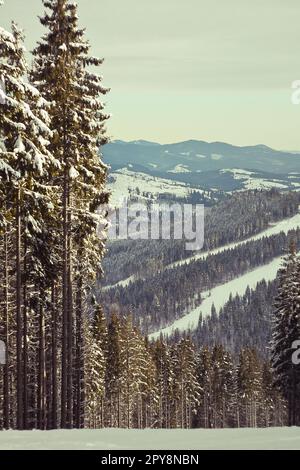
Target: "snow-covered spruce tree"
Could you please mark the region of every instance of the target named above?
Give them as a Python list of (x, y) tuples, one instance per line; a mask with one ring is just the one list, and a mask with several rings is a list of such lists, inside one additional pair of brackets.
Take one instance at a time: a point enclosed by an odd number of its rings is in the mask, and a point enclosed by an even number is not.
[[(16, 428), (21, 429), (28, 426), (27, 377), (28, 355), (28, 346), (27, 315), (30, 295), (34, 299), (33, 306), (34, 314), (39, 317), (44, 306), (42, 295), (45, 288), (47, 264), (51, 261), (46, 257), (45, 221), (53, 209), (52, 200), (52, 191), (47, 189), (45, 185), (49, 172), (58, 165), (47, 149), (48, 141), (51, 135), (46, 103), (41, 97), (37, 89), (31, 86), (26, 79), (27, 67), (24, 56), (23, 35), (14, 23), (11, 34), (1, 31), (0, 38), (1, 57), (0, 64), (1, 79), (5, 86), (5, 100), (1, 107), (0, 123), (1, 157), (3, 173), (1, 180), (1, 194), (4, 199), (5, 215), (6, 221), (4, 235), (4, 241), (8, 232), (12, 232), (15, 256), (13, 265), (14, 279), (12, 284), (14, 288), (15, 332), (16, 336), (15, 347), (15, 358), (12, 351), (11, 359), (15, 359), (16, 369)], [(4, 316), (6, 325), (4, 329), (8, 330), (7, 308)], [(12, 282), (8, 279), (6, 286)], [(7, 292), (3, 295), (7, 298)]]
[(133, 403), (132, 420), (132, 427), (140, 429), (154, 426), (156, 422), (157, 410), (157, 402), (156, 369), (147, 339), (145, 339), (137, 328), (133, 327), (133, 334), (135, 346), (134, 359), (132, 366), (133, 374), (137, 385), (136, 389), (135, 398)]
[[(61, 415), (61, 427), (72, 427), (74, 419), (73, 412), (73, 392), (78, 396), (85, 395), (77, 390), (84, 384), (75, 379), (81, 375), (75, 369), (73, 353), (75, 348), (78, 355), (84, 356), (84, 335), (78, 333), (82, 328), (88, 286), (101, 271), (100, 267), (104, 248), (103, 241), (99, 237), (97, 231), (99, 224), (104, 225), (98, 212), (99, 206), (107, 202), (108, 196), (105, 190), (106, 168), (100, 159), (99, 146), (106, 142), (104, 124), (108, 116), (103, 113), (103, 104), (99, 101), (99, 97), (109, 91), (101, 86), (101, 78), (89, 71), (90, 66), (98, 66), (103, 62), (89, 55), (90, 46), (84, 38), (84, 31), (78, 27), (77, 5), (66, 0), (43, 0), (43, 4), (50, 12), (45, 14), (41, 21), (48, 31), (36, 48), (34, 54), (36, 58), (32, 75), (35, 83), (43, 95), (51, 104), (51, 127), (53, 134), (50, 149), (62, 164), (62, 172), (56, 176), (56, 182), (61, 188), (61, 198), (60, 217), (62, 221), (62, 235), (60, 244), (62, 249), (62, 339)], [(73, 344), (76, 337), (77, 344)]]
[(139, 354), (140, 352), (140, 347), (139, 338), (137, 332), (133, 326), (132, 316), (130, 313), (126, 318), (122, 320), (121, 327), (122, 348), (121, 351), (121, 365), (123, 374), (122, 381), (123, 384), (122, 389), (122, 411), (123, 423), (125, 427), (129, 428), (133, 427), (134, 409), (136, 408), (139, 396), (140, 389), (141, 373), (142, 373)]
[(108, 323), (107, 361), (105, 383), (105, 388), (106, 392), (105, 397), (105, 406), (106, 410), (105, 417), (105, 427), (121, 427), (122, 420), (121, 417), (121, 405), (123, 382), (122, 355), (122, 348), (121, 327), (119, 318), (116, 313), (112, 313)]
[(161, 337), (156, 342), (153, 348), (153, 353), (156, 369), (156, 379), (158, 399), (158, 421), (157, 426), (160, 428), (169, 428), (171, 419), (171, 399), (172, 391), (173, 373), (169, 349)]
[(233, 425), (234, 419), (234, 400), (235, 384), (234, 369), (231, 357), (224, 349), (222, 346), (218, 345), (214, 347), (212, 354), (211, 386), (211, 408), (213, 424), (213, 428), (225, 428)]
[(278, 294), (275, 303), (273, 334), (271, 346), (272, 350), (272, 365), (275, 376), (274, 385), (280, 389), (288, 403), (288, 419), (289, 425), (296, 425), (300, 421), (299, 410), (299, 399), (300, 373), (296, 366), (292, 361), (292, 357), (293, 351), (292, 346), (294, 341), (299, 339), (300, 335), (300, 285), (299, 281), (300, 267), (300, 263), (297, 257), (295, 244), (292, 241), (288, 255), (285, 258), (279, 274), (279, 281)]
[(300, 423), (300, 368), (298, 363), (294, 362), (293, 357), (295, 350), (295, 344), (298, 344), (300, 337), (300, 260), (298, 257), (297, 262), (297, 267), (295, 272), (293, 275), (293, 282), (295, 291), (292, 308), (290, 321), (289, 326), (289, 339), (291, 342), (291, 346), (290, 350), (292, 366), (291, 376), (292, 388), (292, 422), (299, 427)]
[[(80, 408), (80, 404), (85, 401), (86, 403), (86, 423), (89, 428), (95, 428), (104, 427), (104, 409), (105, 387), (105, 382), (107, 359), (107, 342), (108, 340), (106, 319), (101, 306), (97, 305), (95, 309), (95, 313), (92, 323), (88, 318), (84, 319), (85, 329), (84, 328), (85, 340), (85, 375), (78, 378), (78, 383), (81, 379), (84, 383), (85, 398), (83, 401), (79, 395), (76, 402), (79, 403), (77, 410), (78, 417), (77, 422), (78, 427), (80, 427), (82, 420), (80, 413), (83, 414), (83, 410)], [(78, 364), (77, 369), (77, 373), (81, 373), (82, 369)], [(80, 388), (78, 388), (76, 393), (80, 393)], [(78, 356), (76, 360), (81, 359)]]
[(3, 380), (1, 390), (1, 397), (2, 417), (1, 426), (7, 429), (14, 426), (12, 419), (11, 401), (15, 398), (14, 396), (15, 377), (14, 370), (9, 365), (10, 361), (15, 357), (15, 348), (13, 335), (15, 331), (14, 316), (11, 292), (14, 280), (11, 274), (12, 268), (12, 261), (10, 255), (12, 251), (14, 228), (12, 222), (12, 215), (9, 209), (8, 196), (9, 187), (14, 184), (19, 175), (11, 166), (12, 154), (7, 152), (5, 144), (5, 140), (7, 129), (4, 128), (4, 106), (6, 99), (6, 94), (5, 79), (9, 71), (10, 66), (8, 62), (9, 58), (15, 54), (15, 43), (13, 35), (0, 27), (0, 81), (1, 85), (0, 120), (0, 238), (1, 242), (0, 249), (1, 264), (3, 268), (1, 272), (0, 313), (0, 331), (1, 339), (5, 342), (7, 350), (7, 359), (6, 364), (3, 368)]
[(286, 401), (280, 392), (277, 386), (275, 388), (273, 383), (274, 379), (271, 365), (269, 361), (265, 361), (263, 365), (263, 373), (262, 377), (263, 383), (262, 391), (263, 391), (262, 401), (262, 405), (260, 411), (260, 418), (258, 423), (260, 427), (279, 426), (284, 426), (287, 421), (287, 417), (286, 414), (287, 410)]
[(196, 372), (196, 357), (194, 345), (189, 338), (183, 338), (176, 346), (173, 351), (172, 360), (172, 364), (174, 373), (173, 382), (173, 412), (174, 420), (173, 425), (174, 427), (189, 428), (191, 427), (193, 417), (196, 413), (197, 408), (199, 404), (200, 394), (200, 388)]
[(262, 398), (262, 366), (255, 350), (248, 348), (246, 348), (241, 351), (239, 361), (237, 373), (238, 405), (239, 403), (239, 423), (241, 427), (257, 427), (258, 423), (258, 419), (259, 409)]
[(197, 365), (196, 369), (197, 373), (197, 380), (200, 386), (200, 406), (197, 411), (196, 420), (195, 418), (196, 427), (210, 428), (213, 426), (212, 409), (212, 393), (211, 386), (212, 360), (212, 356), (211, 351), (206, 347), (202, 347), (197, 356)]
[(140, 359), (141, 377), (140, 392), (141, 412), (138, 413), (137, 426), (140, 428), (152, 428), (157, 426), (157, 422), (159, 407), (159, 394), (157, 380), (157, 371), (153, 353), (153, 345), (150, 344), (147, 337), (145, 338), (140, 337)]

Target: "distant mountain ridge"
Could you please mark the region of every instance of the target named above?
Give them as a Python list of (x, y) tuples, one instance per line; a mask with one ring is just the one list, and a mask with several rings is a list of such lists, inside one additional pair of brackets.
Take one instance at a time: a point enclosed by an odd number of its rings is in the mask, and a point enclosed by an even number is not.
[(110, 165), (112, 173), (120, 171), (124, 168), (132, 172), (145, 173), (153, 177), (166, 178), (193, 186), (208, 189), (213, 188), (224, 191), (229, 191), (247, 188), (259, 188), (261, 180), (264, 188), (273, 186), (284, 189), (297, 189), (300, 179), (300, 153), (279, 151), (262, 144), (251, 146), (236, 146), (222, 142), (210, 142), (191, 140), (169, 144), (162, 144), (141, 140), (128, 142), (117, 140), (105, 146), (103, 152), (105, 162)]
[(214, 142), (210, 143), (203, 141), (191, 140), (170, 144), (162, 144), (140, 140), (128, 142), (116, 140), (104, 147), (104, 159), (115, 170), (123, 167), (129, 164), (144, 168), (152, 173), (172, 171), (176, 165), (187, 165), (190, 171), (212, 171), (229, 168), (239, 168), (243, 169), (270, 172), (277, 174), (285, 174), (291, 172), (300, 172), (300, 154), (293, 153), (275, 150), (262, 144), (251, 146), (245, 146), (241, 147), (221, 142)]

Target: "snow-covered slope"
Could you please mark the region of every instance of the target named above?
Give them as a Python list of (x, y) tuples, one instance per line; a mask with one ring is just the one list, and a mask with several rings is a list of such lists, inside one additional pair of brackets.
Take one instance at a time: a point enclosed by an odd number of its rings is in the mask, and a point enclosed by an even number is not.
[(189, 330), (193, 330), (197, 327), (200, 313), (202, 313), (203, 317), (210, 315), (212, 305), (215, 305), (217, 312), (221, 309), (228, 300), (231, 293), (233, 296), (237, 294), (241, 296), (245, 293), (247, 286), (254, 289), (259, 281), (263, 280), (270, 281), (275, 279), (279, 268), (282, 262), (282, 258), (278, 257), (267, 264), (259, 267), (235, 279), (211, 289), (211, 291), (206, 291), (201, 294), (204, 299), (199, 307), (196, 308), (181, 318), (176, 320), (170, 325), (148, 336), (155, 341), (161, 334), (166, 335), (170, 335), (177, 329), (182, 332)]
[(126, 287), (131, 283), (129, 282), (134, 282), (136, 276), (132, 275), (131, 276), (125, 279), (120, 281), (113, 285), (108, 285), (103, 287), (103, 289), (104, 291), (109, 289), (113, 287)]
[(254, 450), (258, 449), (265, 450), (300, 450), (300, 427), (278, 427), (276, 428), (249, 428), (231, 429), (153, 430), (102, 429), (98, 430), (72, 430), (44, 431), (0, 431), (0, 450), (109, 450), (113, 451), (130, 449), (131, 450), (210, 450), (249, 449)]
[(143, 193), (150, 193), (155, 199), (160, 194), (170, 194), (173, 196), (182, 198), (187, 196), (192, 190), (201, 194), (204, 192), (199, 188), (195, 188), (183, 183), (163, 178), (147, 175), (146, 173), (136, 172), (124, 168), (115, 172), (110, 175), (112, 181), (109, 184), (109, 188), (112, 192), (111, 203), (114, 206), (119, 206), (125, 199), (129, 198), (130, 193), (137, 195), (137, 188), (139, 193), (139, 197), (143, 197)]
[[(286, 234), (291, 230), (300, 227), (300, 213), (299, 213), (289, 218), (285, 219), (273, 224), (268, 228), (263, 231), (244, 240), (238, 242), (234, 242), (214, 249), (209, 251), (202, 252), (202, 251), (190, 257), (175, 262), (167, 266), (166, 265), (166, 269), (171, 269), (175, 267), (190, 263), (201, 259), (205, 259), (207, 256), (216, 254), (236, 247), (244, 244), (250, 241), (253, 241), (261, 239), (264, 237), (269, 237), (278, 234), (282, 232)], [(129, 283), (134, 281), (135, 279), (134, 275), (131, 276), (121, 281), (114, 285), (110, 285), (105, 287), (106, 290), (113, 287), (121, 286), (126, 287)]]
[(250, 241), (253, 241), (261, 239), (264, 237), (269, 237), (278, 234), (282, 232), (286, 234), (291, 230), (295, 229), (300, 226), (300, 213), (299, 213), (289, 218), (285, 219), (273, 224), (268, 228), (244, 240), (238, 242), (234, 242), (224, 246), (219, 247), (209, 251), (204, 252), (200, 252), (195, 255), (185, 259), (177, 261), (167, 266), (167, 270), (168, 269), (185, 264), (189, 264), (190, 262), (206, 258), (207, 256), (216, 254), (222, 252), (226, 250), (231, 249), (244, 244)]
[(242, 182), (243, 186), (242, 190), (254, 190), (252, 189), (267, 190), (272, 188), (283, 189), (287, 189), (289, 183), (281, 179), (277, 179), (258, 177), (256, 173), (249, 171), (241, 169), (224, 169), (219, 171), (222, 173), (228, 173), (232, 175), (234, 179)]

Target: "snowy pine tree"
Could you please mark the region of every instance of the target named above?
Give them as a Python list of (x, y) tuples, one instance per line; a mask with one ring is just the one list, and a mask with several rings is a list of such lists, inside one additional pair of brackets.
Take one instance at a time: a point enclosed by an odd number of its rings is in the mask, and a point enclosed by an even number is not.
[[(61, 270), (62, 288), (61, 292), (62, 306), (62, 360), (61, 397), (61, 427), (72, 427), (74, 420), (73, 412), (74, 398), (73, 393), (83, 396), (78, 390), (83, 385), (75, 379), (81, 375), (75, 371), (73, 352), (75, 347), (78, 356), (83, 357), (84, 344), (80, 339), (83, 335), (83, 316), (86, 311), (88, 298), (87, 293), (90, 285), (101, 271), (101, 261), (104, 250), (104, 239), (99, 236), (99, 227), (105, 228), (102, 214), (98, 212), (99, 206), (107, 203), (108, 195), (105, 189), (106, 169), (100, 158), (99, 146), (106, 142), (104, 123), (108, 117), (103, 112), (103, 105), (98, 98), (108, 91), (101, 84), (101, 78), (89, 71), (90, 66), (99, 66), (103, 61), (89, 55), (90, 46), (84, 37), (84, 31), (78, 27), (77, 5), (66, 0), (43, 0), (44, 5), (51, 13), (46, 13), (40, 22), (49, 30), (34, 51), (35, 61), (32, 75), (34, 82), (46, 100), (51, 103), (50, 113), (53, 135), (50, 145), (51, 151), (61, 163), (61, 171), (54, 175), (53, 182), (59, 186), (60, 198), (60, 210), (57, 214), (58, 220), (62, 220), (61, 240), (62, 260)], [(78, 338), (75, 346), (73, 337)]]
[[(107, 324), (101, 307), (97, 305), (95, 311), (95, 315), (92, 323), (89, 319), (85, 319), (85, 326), (84, 330), (85, 336), (85, 371), (84, 376), (78, 378), (77, 383), (82, 379), (85, 392), (84, 400), (79, 396), (77, 399), (76, 412), (79, 412), (81, 403), (85, 402), (87, 407), (86, 414), (87, 427), (94, 428), (104, 427), (104, 411), (105, 389), (105, 381), (107, 362)], [(81, 375), (82, 369), (78, 364), (77, 370)], [(79, 426), (80, 428), (81, 418), (79, 415)], [(80, 387), (77, 392), (80, 393)]]
[(290, 425), (295, 425), (300, 422), (300, 402), (299, 398), (300, 386), (300, 374), (299, 367), (292, 363), (293, 343), (300, 338), (300, 286), (299, 279), (300, 267), (300, 262), (297, 257), (295, 244), (291, 242), (289, 253), (285, 258), (280, 272), (278, 294), (275, 302), (274, 323), (272, 345), (272, 364), (275, 375), (275, 386), (278, 386), (288, 402), (289, 422)]
[(196, 373), (196, 357), (194, 345), (189, 338), (183, 338), (174, 350), (172, 358), (172, 365), (174, 373), (173, 380), (173, 415), (176, 420), (174, 424), (179, 424), (181, 428), (191, 428), (193, 417), (196, 413), (197, 406), (200, 400), (200, 388)]
[[(51, 134), (46, 103), (37, 90), (27, 82), (27, 67), (24, 54), (23, 35), (16, 25), (12, 23), (12, 34), (1, 31), (1, 49), (0, 74), (5, 85), (6, 96), (1, 108), (0, 129), (2, 173), (1, 184), (1, 192), (6, 209), (4, 216), (6, 220), (4, 232), (4, 249), (7, 248), (7, 235), (11, 232), (15, 250), (14, 268), (15, 280), (7, 280), (6, 284), (14, 285), (16, 352), (16, 379), (17, 427), (21, 429), (28, 426), (27, 379), (28, 352), (27, 317), (30, 300), (34, 303), (34, 313), (40, 318), (44, 305), (43, 293), (47, 279), (46, 272), (47, 262), (45, 236), (45, 222), (53, 209), (52, 190), (46, 190), (45, 183), (50, 171), (59, 166), (47, 148)], [(4, 315), (7, 324), (7, 311)], [(7, 298), (8, 291), (3, 295)]]

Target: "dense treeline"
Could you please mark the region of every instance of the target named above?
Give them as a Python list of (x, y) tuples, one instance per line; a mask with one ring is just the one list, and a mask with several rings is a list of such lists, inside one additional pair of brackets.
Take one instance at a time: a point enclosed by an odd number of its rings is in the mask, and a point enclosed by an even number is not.
[[(263, 230), (271, 223), (296, 214), (300, 203), (300, 194), (296, 192), (289, 192), (281, 193), (273, 188), (269, 191), (258, 190), (237, 192), (211, 208), (206, 207), (205, 224), (204, 250), (210, 250), (228, 243), (242, 240)], [(171, 263), (191, 256), (191, 252), (185, 250), (185, 242), (177, 240), (125, 240), (110, 243), (108, 251), (103, 263), (105, 274), (105, 284), (111, 285), (132, 275), (143, 278), (156, 273)]]
[(6, 364), (1, 370), (0, 404), (1, 410), (1, 427), (22, 429), (84, 426), (86, 394), (90, 393), (85, 384), (86, 341), (84, 325), (88, 306), (89, 288), (99, 273), (104, 249), (103, 242), (98, 235), (99, 223), (106, 223), (97, 213), (99, 206), (107, 201), (107, 193), (105, 189), (106, 169), (99, 156), (99, 146), (106, 142), (104, 124), (107, 118), (99, 98), (108, 91), (101, 85), (101, 78), (91, 72), (89, 67), (101, 65), (102, 61), (90, 56), (90, 47), (84, 36), (84, 31), (78, 27), (77, 5), (66, 0), (44, 0), (43, 4), (47, 10), (40, 22), (48, 29), (34, 51), (33, 67), (30, 71), (25, 60), (22, 32), (13, 23), (11, 34), (0, 27), (0, 70), (1, 84), (5, 94), (0, 106), (0, 338), (6, 345)]
[(211, 209), (205, 221), (205, 243), (204, 248), (208, 250), (227, 244), (233, 241), (244, 239), (265, 229), (273, 222), (289, 217), (297, 213), (300, 201), (300, 197), (299, 193), (293, 192), (281, 193), (274, 188), (269, 191), (257, 190), (234, 193), (231, 198), (221, 202)]
[(287, 423), (286, 404), (276, 388), (272, 387), (273, 378), (269, 362), (261, 360), (255, 349), (247, 348), (242, 349), (236, 362), (222, 346), (196, 348), (189, 337), (168, 344), (161, 339), (151, 343), (141, 335), (140, 331), (133, 325), (132, 316), (120, 317), (113, 313), (109, 319), (105, 319), (102, 309), (98, 308), (93, 324), (89, 328), (89, 340), (87, 346), (87, 380), (89, 384), (87, 427), (164, 428), (185, 428), (200, 427), (209, 428), (271, 426), (285, 425)]
[(300, 244), (300, 229), (290, 231), (287, 236), (283, 233), (253, 241), (250, 241), (231, 249), (222, 251), (214, 255), (210, 255), (205, 258), (165, 270), (144, 280), (140, 279), (134, 282), (130, 282), (128, 286), (119, 285), (106, 291), (98, 291), (99, 297), (108, 309), (119, 307), (121, 312), (131, 309), (138, 325), (146, 332), (156, 330), (168, 324), (201, 304), (201, 292), (207, 291), (217, 285), (231, 280), (256, 267), (270, 262), (274, 257), (281, 256), (285, 248), (289, 244), (289, 240), (294, 239)]

